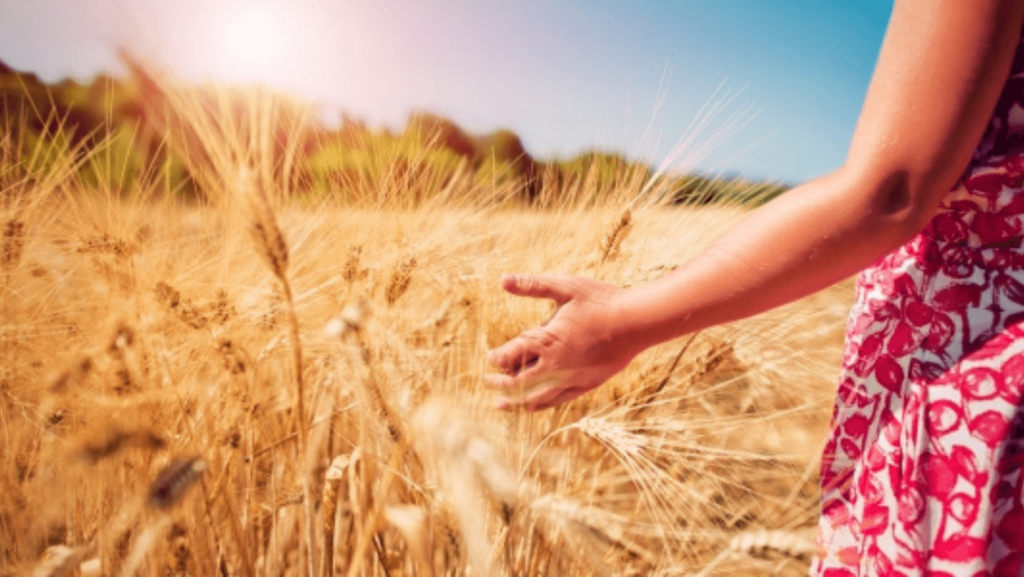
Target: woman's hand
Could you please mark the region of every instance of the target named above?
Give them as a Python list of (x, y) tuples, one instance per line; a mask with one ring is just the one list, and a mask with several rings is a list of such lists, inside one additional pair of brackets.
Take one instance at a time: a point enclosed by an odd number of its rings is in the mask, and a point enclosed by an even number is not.
[(617, 298), (623, 293), (623, 289), (599, 281), (567, 275), (506, 275), (502, 280), (503, 289), (514, 295), (555, 300), (558, 310), (546, 323), (530, 329), (489, 353), (488, 361), (505, 372), (486, 376), (486, 383), (505, 395), (498, 401), (501, 408), (521, 406), (529, 410), (548, 408), (571, 400), (597, 387), (622, 369), (641, 351), (643, 347), (624, 342)]

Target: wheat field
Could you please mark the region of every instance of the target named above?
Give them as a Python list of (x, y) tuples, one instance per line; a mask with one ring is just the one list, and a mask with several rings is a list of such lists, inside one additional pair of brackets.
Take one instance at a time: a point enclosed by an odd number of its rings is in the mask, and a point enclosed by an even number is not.
[[(542, 209), (517, 202), (509, 184), (488, 189), (473, 180), (447, 182), (440, 193), (410, 202), (407, 179), (383, 179), (346, 202), (290, 195), (288, 164), (267, 166), (256, 145), (272, 126), (273, 108), (257, 104), (233, 124), (191, 92), (159, 83), (160, 107), (170, 108), (168, 145), (187, 150), (207, 196), (185, 200), (155, 186), (121, 190), (86, 187), (75, 178), (76, 151), (41, 160), (5, 153), (0, 171), (0, 359), (0, 575), (738, 575), (803, 575), (814, 552), (819, 454), (826, 433), (851, 289), (849, 282), (757, 318), (687, 336), (648, 351), (600, 389), (558, 409), (538, 413), (500, 412), (483, 382), (486, 352), (551, 314), (551, 304), (507, 297), (498, 286), (504, 272), (565, 272), (586, 275), (627, 286), (655, 278), (694, 255), (743, 217), (746, 209), (724, 206), (672, 207), (659, 204), (656, 183), (624, 180), (613, 194), (550, 194)], [(43, 175), (22, 176), (24, 166), (46, 160)]]

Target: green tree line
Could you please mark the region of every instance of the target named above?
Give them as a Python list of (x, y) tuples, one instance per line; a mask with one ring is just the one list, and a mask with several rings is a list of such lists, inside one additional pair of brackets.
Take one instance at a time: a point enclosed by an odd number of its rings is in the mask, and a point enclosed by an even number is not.
[[(525, 149), (519, 136), (507, 128), (481, 135), (469, 134), (448, 118), (426, 112), (411, 113), (403, 130), (374, 129), (347, 115), (336, 128), (313, 121), (305, 124), (301, 133), (281, 134), (277, 141), (298, 137), (299, 156), (294, 166), (294, 193), (343, 198), (360, 198), (388, 183), (417, 198), (433, 195), (446, 188), (457, 177), (481, 189), (499, 187), (513, 191), (513, 197), (527, 204), (566, 196), (599, 195), (628, 185), (639, 190), (655, 176), (651, 167), (616, 154), (591, 151), (566, 159), (538, 160)], [(17, 71), (0, 60), (0, 190), (52, 174), (57, 163), (70, 163), (83, 186), (123, 191), (139, 187), (159, 187), (185, 197), (198, 194), (201, 185), (190, 167), (188, 147), (173, 146), (174, 128), (156, 117), (160, 109), (147, 105), (146, 80), (134, 74), (125, 79), (100, 74), (84, 84), (70, 79), (48, 84), (30, 72)], [(754, 182), (736, 177), (688, 174), (663, 176), (659, 194), (671, 204), (756, 204), (785, 191), (787, 187), (778, 183)], [(283, 154), (280, 145), (268, 152), (273, 158)]]

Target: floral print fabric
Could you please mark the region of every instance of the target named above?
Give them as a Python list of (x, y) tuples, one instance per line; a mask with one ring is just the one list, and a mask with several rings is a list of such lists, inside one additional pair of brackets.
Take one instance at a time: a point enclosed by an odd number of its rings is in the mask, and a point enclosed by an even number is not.
[(811, 572), (828, 577), (879, 575), (980, 576), (1024, 576), (1024, 286), (1024, 46), (1022, 42), (993, 117), (962, 178), (942, 203), (936, 216), (920, 235), (861, 274), (849, 325), (832, 429), (823, 457), (819, 551)]

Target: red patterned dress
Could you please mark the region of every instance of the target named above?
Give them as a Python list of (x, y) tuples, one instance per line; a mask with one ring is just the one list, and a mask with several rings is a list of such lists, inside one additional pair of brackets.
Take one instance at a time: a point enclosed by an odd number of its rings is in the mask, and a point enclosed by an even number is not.
[(1024, 296), (1024, 44), (1022, 40), (995, 113), (961, 180), (943, 201), (937, 215), (920, 235), (861, 274), (850, 320), (832, 432), (824, 452), (822, 468), (822, 512), (819, 530), (819, 552), (811, 572), (828, 577), (880, 575), (979, 576), (1024, 576)]

